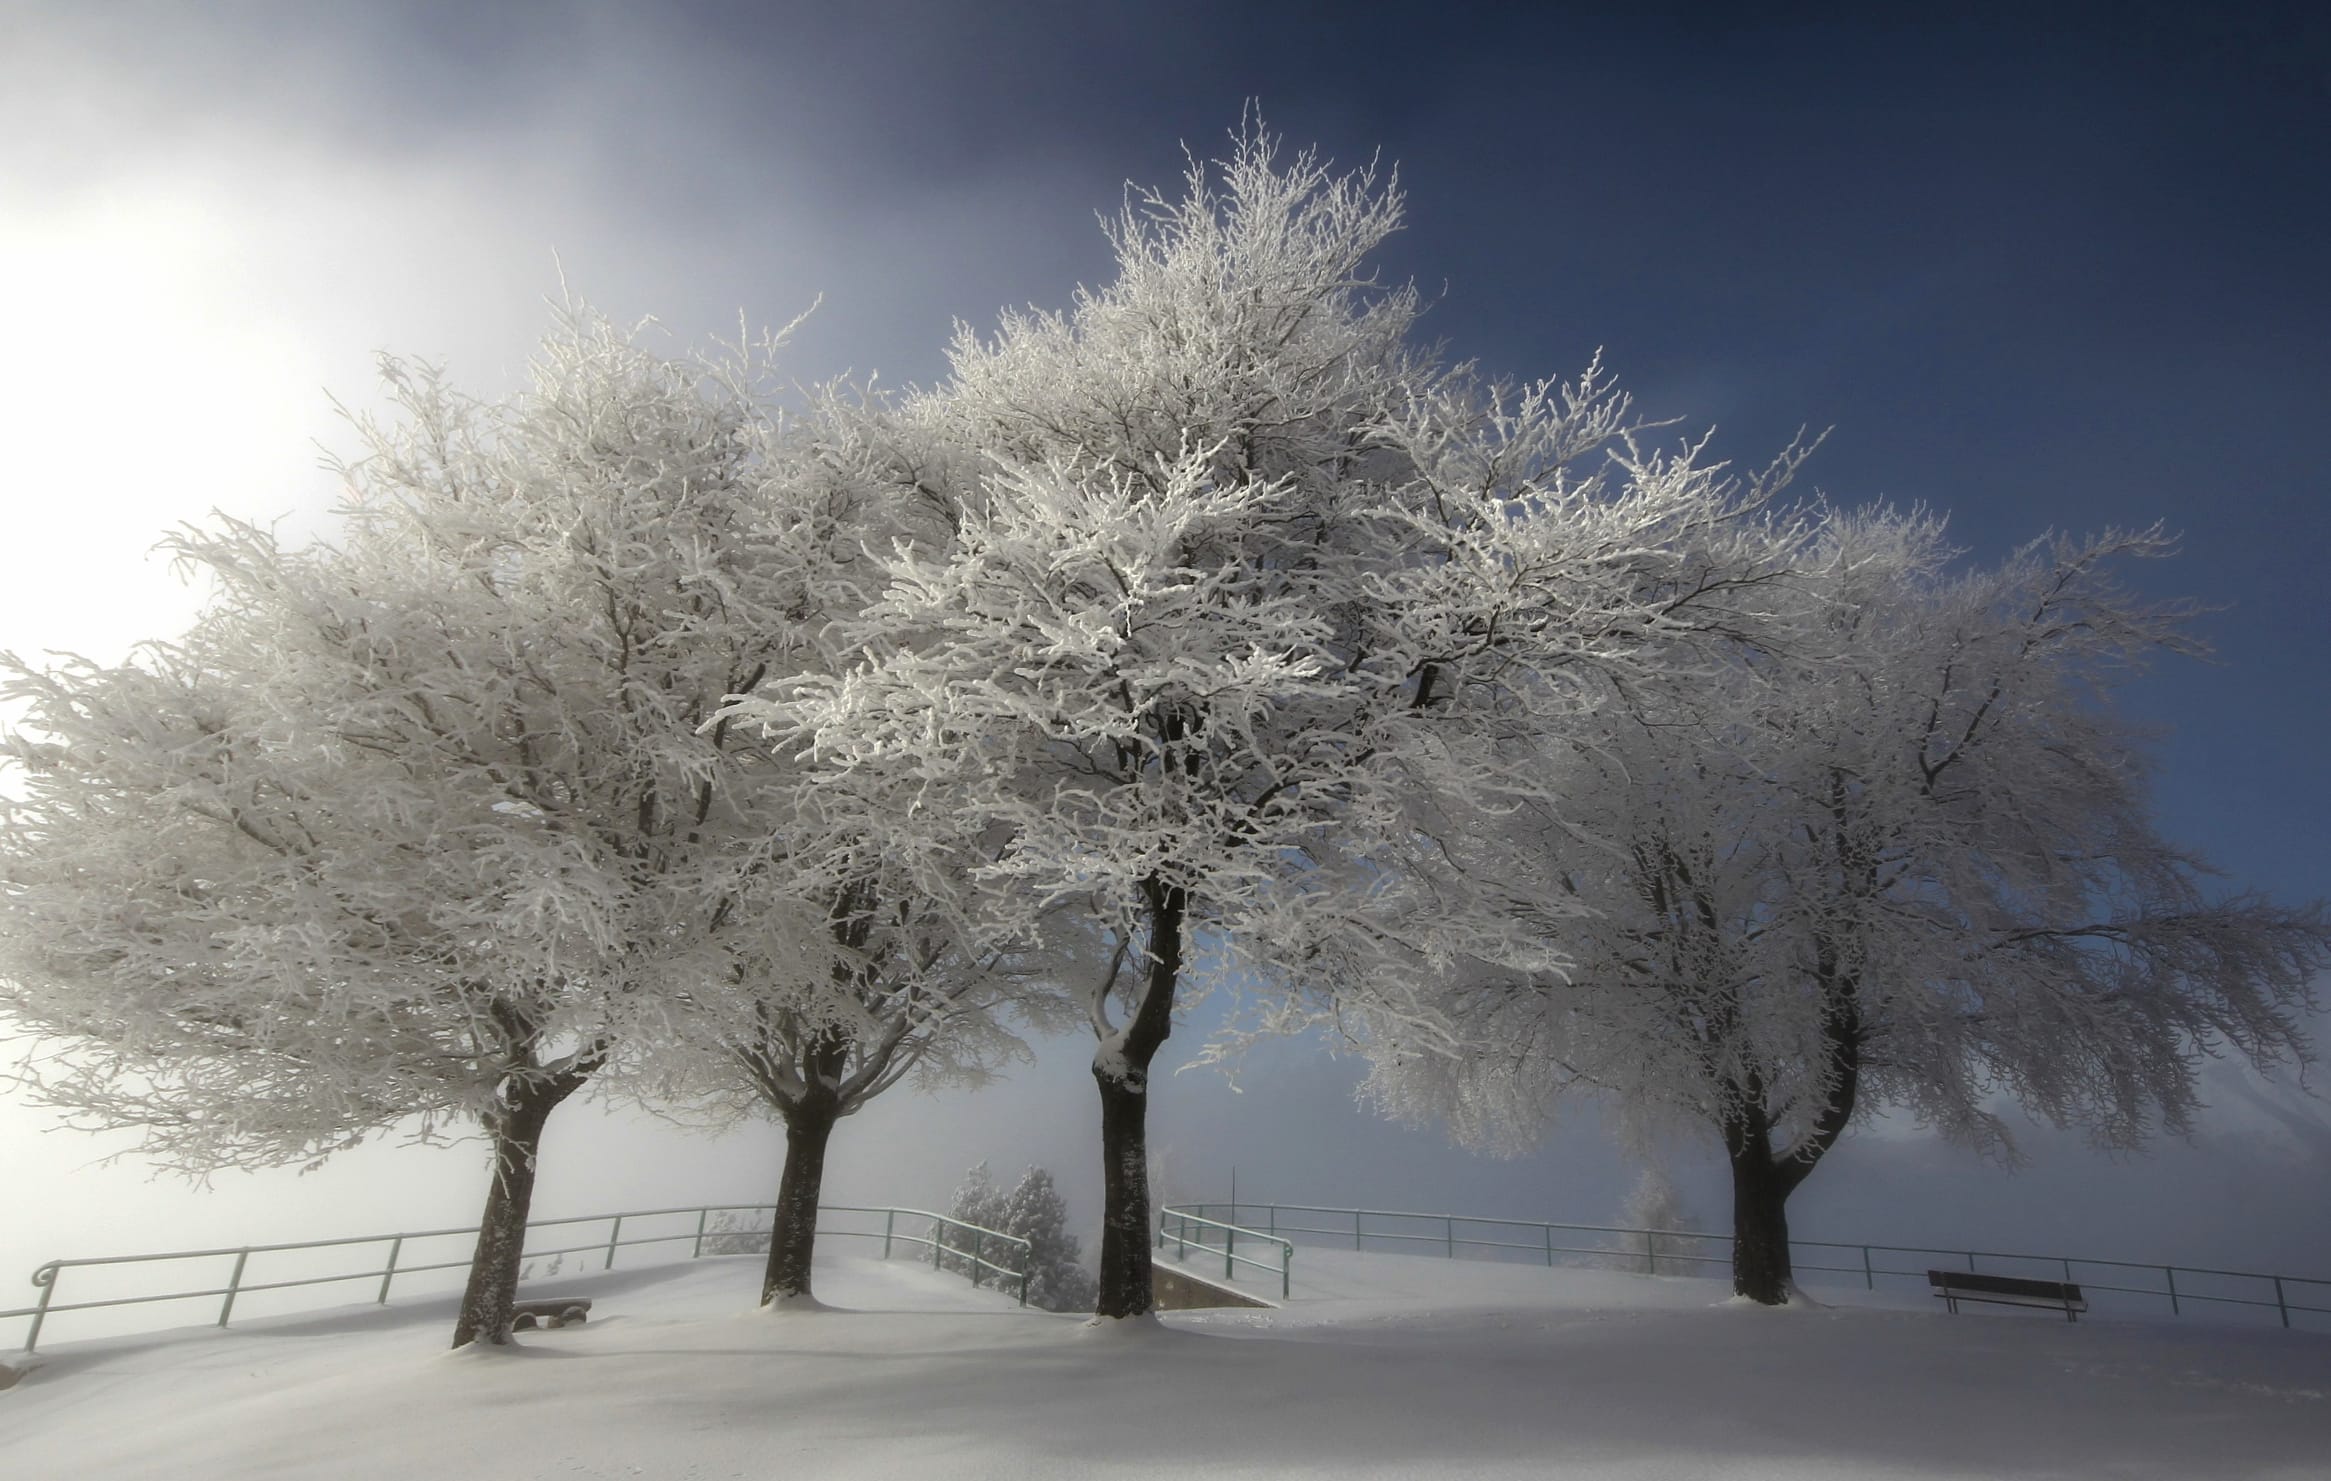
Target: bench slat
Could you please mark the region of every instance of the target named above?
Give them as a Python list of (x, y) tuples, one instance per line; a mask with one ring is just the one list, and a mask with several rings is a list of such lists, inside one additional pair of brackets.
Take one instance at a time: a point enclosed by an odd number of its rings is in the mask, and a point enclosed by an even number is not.
[(1936, 1296), (1946, 1300), (1949, 1310), (1955, 1313), (1960, 1300), (2021, 1306), (2045, 1307), (2064, 1310), (2068, 1321), (2076, 1321), (2076, 1314), (2088, 1308), (2078, 1285), (2073, 1283), (1955, 1271), (1931, 1270), (1926, 1273)]

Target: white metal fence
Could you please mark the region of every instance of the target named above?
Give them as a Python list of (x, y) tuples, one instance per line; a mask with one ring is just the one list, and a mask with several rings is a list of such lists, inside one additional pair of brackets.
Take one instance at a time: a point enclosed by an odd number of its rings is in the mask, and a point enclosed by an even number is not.
[[(0, 1312), (0, 1321), (27, 1320), (23, 1351), (34, 1350), (51, 1316), (102, 1309), (217, 1300), (216, 1325), (227, 1326), (241, 1301), (258, 1294), (366, 1282), (376, 1303), (386, 1304), (397, 1281), (468, 1268), (477, 1230), (471, 1227), (139, 1255), (57, 1259), (38, 1266), (30, 1278), (39, 1295), (33, 1305)], [(773, 1206), (744, 1204), (626, 1211), (529, 1222), (525, 1262), (560, 1267), (575, 1256), (574, 1270), (613, 1269), (619, 1250), (688, 1245), (688, 1259), (719, 1252), (742, 1231), (733, 1217), (715, 1224), (715, 1215), (773, 1217)], [(964, 1271), (976, 1286), (992, 1283), (1027, 1300), (1029, 1245), (1023, 1239), (926, 1210), (900, 1207), (821, 1205), (818, 1238), (879, 1241), (886, 1260), (901, 1246), (929, 1252), (931, 1264)], [(59, 1284), (69, 1271), (76, 1274), (77, 1300), (60, 1300)], [(153, 1289), (159, 1266), (182, 1272), (164, 1277), (165, 1289)]]
[[(1230, 1248), (1244, 1235), (1373, 1249), (1636, 1269), (1653, 1274), (1683, 1274), (1730, 1267), (1731, 1235), (1435, 1213), (1243, 1202), (1175, 1205), (1163, 1217), (1176, 1220), (1176, 1239), (1201, 1248)], [(1792, 1239), (1792, 1262), (1796, 1274), (1858, 1280), (1870, 1291), (1914, 1282), (1923, 1291), (1928, 1270), (1945, 1266), (1992, 1274), (2077, 1282), (2093, 1307), (2124, 1314), (2190, 1315), (2196, 1308), (2274, 1313), (2281, 1325), (2331, 1330), (2331, 1279), (2069, 1256)]]

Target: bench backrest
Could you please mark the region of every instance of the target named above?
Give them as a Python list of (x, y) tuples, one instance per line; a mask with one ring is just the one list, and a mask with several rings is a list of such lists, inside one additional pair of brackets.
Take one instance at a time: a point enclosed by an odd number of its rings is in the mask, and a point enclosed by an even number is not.
[(1929, 1284), (1938, 1290), (1951, 1290), (2026, 1297), (2050, 1301), (2083, 1302), (2079, 1285), (2071, 1283), (1955, 1271), (1929, 1270)]

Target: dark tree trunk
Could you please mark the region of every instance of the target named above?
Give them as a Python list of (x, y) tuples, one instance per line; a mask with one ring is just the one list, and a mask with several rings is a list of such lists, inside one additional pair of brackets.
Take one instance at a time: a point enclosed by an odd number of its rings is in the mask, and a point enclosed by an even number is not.
[(549, 1114), (575, 1088), (560, 1079), (522, 1083), (508, 1092), (487, 1120), (493, 1147), (493, 1176), (452, 1341), (455, 1348), (474, 1342), (503, 1346), (511, 1341), (511, 1326), (542, 1134)]
[(1734, 1293), (1768, 1305), (1786, 1304), (1794, 1284), (1786, 1211), (1786, 1200), (1806, 1179), (1849, 1124), (1857, 1103), (1861, 1031), (1856, 977), (1834, 971), (1833, 958), (1824, 950), (1821, 972), (1827, 1003), (1822, 1025), (1830, 1063), (1826, 1097), (1808, 1135), (1785, 1153), (1774, 1152), (1762, 1078), (1751, 1072), (1741, 1090), (1745, 1107), (1725, 1121), (1723, 1130), (1734, 1192)]
[(1153, 1304), (1147, 1173), (1146, 1091), (1095, 1069), (1101, 1102), (1104, 1173), (1104, 1208), (1095, 1314), (1102, 1317), (1130, 1317), (1150, 1311)]
[(1771, 1152), (1768, 1135), (1760, 1117), (1744, 1117), (1726, 1126), (1726, 1138), (1733, 1183), (1733, 1274), (1735, 1294), (1769, 1305), (1786, 1304), (1793, 1278), (1785, 1203), (1794, 1184), (1786, 1179)]
[(761, 1303), (812, 1296), (812, 1260), (827, 1145), (838, 1117), (833, 1107), (815, 1102), (797, 1105), (786, 1113), (786, 1153), (774, 1217)]
[(1178, 982), (1187, 899), (1185, 890), (1153, 880), (1146, 882), (1152, 962), (1133, 1020), (1096, 1054), (1093, 1070), (1101, 1100), (1104, 1207), (1095, 1316), (1118, 1319), (1145, 1314), (1153, 1309), (1146, 1119), (1150, 1064), (1170, 1033), (1173, 999)]

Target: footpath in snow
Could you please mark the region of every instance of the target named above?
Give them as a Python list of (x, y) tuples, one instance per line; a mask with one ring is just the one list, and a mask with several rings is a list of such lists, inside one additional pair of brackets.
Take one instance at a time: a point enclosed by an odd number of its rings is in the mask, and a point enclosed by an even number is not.
[(895, 1478), (1278, 1477), (1787, 1478), (2309, 1478), (2331, 1477), (2331, 1336), (2283, 1331), (1888, 1308), (1754, 1309), (1724, 1303), (1720, 1283), (1304, 1249), (1298, 1299), (1286, 1308), (1173, 1314), (1147, 1331), (1097, 1330), (914, 1264), (841, 1256), (819, 1264), (820, 1311), (752, 1312), (759, 1257), (734, 1257), (537, 1284), (598, 1299), (588, 1326), (524, 1334), (518, 1353), (445, 1353), (450, 1303), (420, 1302), (163, 1336), (60, 1344), (0, 1400), (0, 1476), (16, 1481), (492, 1478)]

